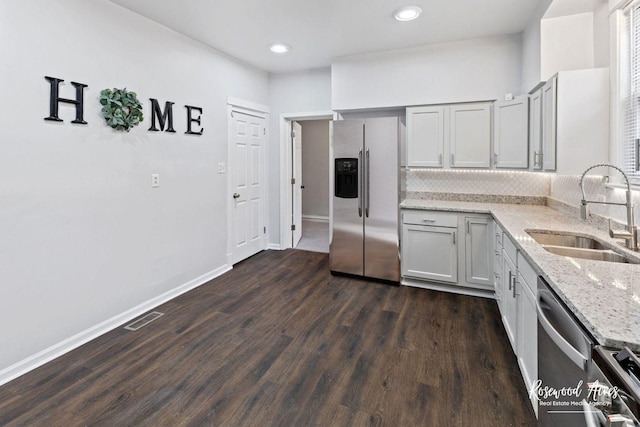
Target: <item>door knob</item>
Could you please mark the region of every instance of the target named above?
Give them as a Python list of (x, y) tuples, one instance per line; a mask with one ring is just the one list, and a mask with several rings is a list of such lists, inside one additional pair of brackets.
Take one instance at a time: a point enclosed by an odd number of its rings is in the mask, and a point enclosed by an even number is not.
[(233, 196), (234, 199), (238, 199), (240, 196), (240, 194), (236, 193), (234, 193)]

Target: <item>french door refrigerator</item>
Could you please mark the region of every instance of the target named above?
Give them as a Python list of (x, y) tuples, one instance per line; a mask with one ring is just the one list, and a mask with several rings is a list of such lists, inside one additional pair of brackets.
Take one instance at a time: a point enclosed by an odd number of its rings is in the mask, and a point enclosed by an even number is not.
[(330, 272), (361, 276), (395, 282), (400, 281), (399, 240), (399, 179), (399, 117), (385, 117), (359, 120), (332, 121), (333, 190), (332, 229), (330, 248)]

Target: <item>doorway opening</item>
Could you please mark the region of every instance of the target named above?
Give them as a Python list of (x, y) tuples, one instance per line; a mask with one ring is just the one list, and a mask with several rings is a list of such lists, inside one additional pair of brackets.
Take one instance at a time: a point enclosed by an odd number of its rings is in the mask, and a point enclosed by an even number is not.
[(293, 248), (320, 252), (329, 252), (331, 211), (330, 182), (329, 177), (331, 172), (330, 161), (330, 124), (336, 114), (332, 112), (288, 114), (281, 116), (281, 148), (283, 167), (281, 171), (281, 218), (280, 249)]
[(292, 172), (292, 222), (293, 226), (292, 241), (292, 247), (303, 250), (329, 253), (330, 182), (329, 176), (330, 152), (330, 119), (322, 120), (301, 120), (292, 122)]

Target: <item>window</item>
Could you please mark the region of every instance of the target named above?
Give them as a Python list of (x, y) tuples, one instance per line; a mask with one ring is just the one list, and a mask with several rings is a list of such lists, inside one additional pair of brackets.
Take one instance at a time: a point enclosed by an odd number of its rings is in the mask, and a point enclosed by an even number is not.
[(623, 126), (621, 137), (619, 160), (620, 166), (625, 172), (633, 184), (640, 185), (639, 157), (640, 127), (640, 1), (635, 1), (626, 8), (621, 24), (620, 35), (620, 110), (622, 114)]

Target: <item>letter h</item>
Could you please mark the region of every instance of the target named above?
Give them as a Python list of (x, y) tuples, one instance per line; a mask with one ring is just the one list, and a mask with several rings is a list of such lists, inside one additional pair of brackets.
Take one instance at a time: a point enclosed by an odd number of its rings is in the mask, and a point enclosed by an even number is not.
[(83, 118), (83, 89), (88, 86), (84, 84), (73, 82), (70, 83), (76, 88), (76, 100), (59, 97), (59, 83), (64, 81), (64, 80), (52, 77), (46, 76), (44, 78), (50, 82), (50, 116), (45, 118), (45, 120), (56, 121), (64, 121), (58, 117), (58, 107), (60, 102), (74, 104), (76, 111), (76, 118), (70, 123), (83, 124), (88, 124)]

